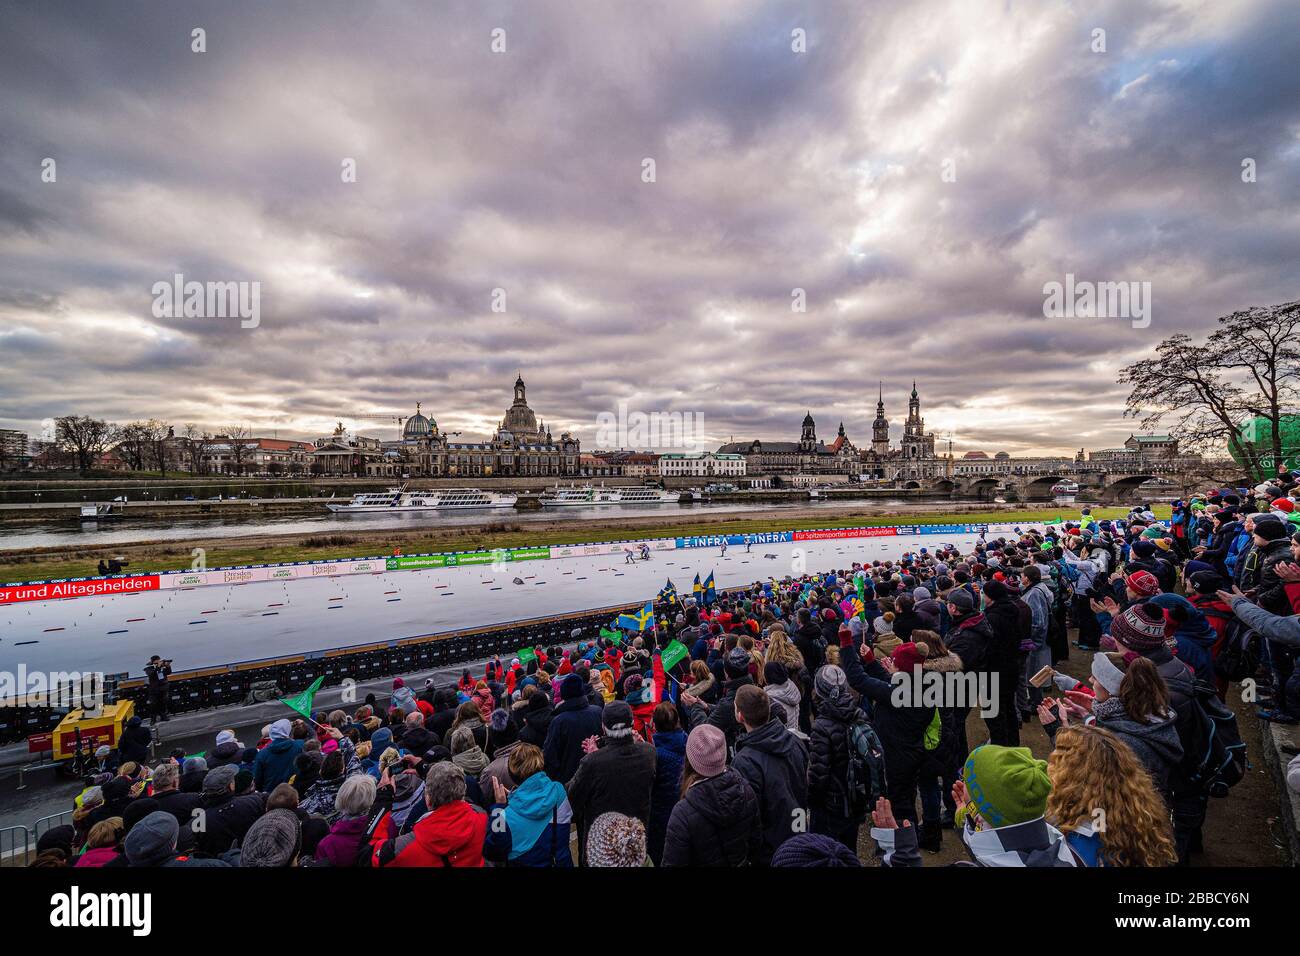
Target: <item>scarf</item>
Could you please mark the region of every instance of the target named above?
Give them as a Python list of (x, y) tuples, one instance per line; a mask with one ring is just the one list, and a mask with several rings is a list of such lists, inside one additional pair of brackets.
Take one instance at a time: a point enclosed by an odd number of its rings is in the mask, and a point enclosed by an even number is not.
[(484, 752), (476, 743), (473, 747), (457, 754), (452, 757), (452, 762), (459, 767), (468, 775), (476, 776), (484, 770), (489, 762)]

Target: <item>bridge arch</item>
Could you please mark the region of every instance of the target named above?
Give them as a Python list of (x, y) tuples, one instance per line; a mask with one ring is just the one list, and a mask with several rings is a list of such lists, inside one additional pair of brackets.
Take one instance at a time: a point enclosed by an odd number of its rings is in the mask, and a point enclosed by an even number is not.
[(1023, 494), (1024, 498), (1051, 497), (1051, 487), (1057, 483), (1066, 480), (1068, 476), (1056, 474), (1031, 477), (1024, 479), (1022, 483)]
[(1001, 482), (999, 478), (991, 477), (968, 479), (964, 489), (967, 494), (975, 496), (983, 500), (990, 500), (995, 496), (996, 490)]
[(1116, 504), (1133, 495), (1140, 485), (1158, 476), (1151, 474), (1135, 474), (1117, 478), (1106, 485), (1101, 494), (1101, 502), (1108, 504)]

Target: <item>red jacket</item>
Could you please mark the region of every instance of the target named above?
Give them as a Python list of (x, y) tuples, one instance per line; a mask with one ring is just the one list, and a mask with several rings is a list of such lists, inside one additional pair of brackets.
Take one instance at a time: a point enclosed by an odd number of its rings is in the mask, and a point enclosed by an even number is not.
[(488, 833), (489, 816), (464, 800), (441, 805), (416, 823), (410, 832), (394, 839), (386, 838), (391, 831), (391, 817), (381, 822), (371, 840), (374, 851), (374, 865), (404, 867), (484, 867), (484, 843)]

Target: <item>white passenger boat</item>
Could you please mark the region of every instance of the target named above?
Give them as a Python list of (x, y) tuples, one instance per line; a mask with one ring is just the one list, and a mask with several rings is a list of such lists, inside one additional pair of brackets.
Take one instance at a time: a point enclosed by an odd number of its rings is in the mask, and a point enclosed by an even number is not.
[(562, 487), (558, 485), (540, 495), (539, 502), (544, 507), (577, 507), (677, 503), (681, 499), (678, 491), (667, 491), (653, 487), (610, 487), (589, 485)]
[(347, 503), (327, 503), (326, 507), (332, 512), (341, 513), (384, 512), (399, 513), (429, 511), (514, 508), (517, 500), (517, 495), (469, 488), (435, 489), (419, 491), (406, 491), (400, 487), (383, 493), (361, 493), (356, 495)]

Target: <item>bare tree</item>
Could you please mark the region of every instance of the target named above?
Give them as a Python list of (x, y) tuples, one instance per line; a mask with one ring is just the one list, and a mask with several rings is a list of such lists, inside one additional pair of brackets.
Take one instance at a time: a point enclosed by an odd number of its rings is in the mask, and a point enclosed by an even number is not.
[(64, 416), (56, 419), (55, 439), (58, 445), (75, 457), (79, 470), (84, 474), (92, 469), (97, 460), (117, 437), (119, 429), (111, 423), (88, 416)]
[[(1214, 455), (1227, 449), (1255, 481), (1269, 476), (1264, 460), (1282, 461), (1282, 420), (1297, 398), (1297, 385), (1300, 381), (1300, 350), (1291, 344), (1300, 328), (1300, 302), (1253, 308), (1219, 318), (1219, 328), (1201, 344), (1182, 332), (1161, 341), (1154, 357), (1131, 364), (1120, 371), (1119, 382), (1130, 386), (1125, 415), (1137, 419), (1145, 429), (1166, 423), (1184, 448)], [(1266, 420), (1271, 435), (1243, 434), (1243, 424), (1257, 417)]]
[(205, 472), (206, 466), (204, 459), (212, 438), (209, 432), (200, 430), (196, 424), (188, 423), (183, 426), (183, 437), (185, 441), (185, 449), (189, 459), (190, 471), (194, 474), (201, 474)]
[(225, 437), (229, 439), (229, 444), (232, 464), (236, 475), (242, 476), (244, 471), (245, 463), (251, 452), (249, 441), (251, 437), (251, 430), (246, 426), (234, 425), (225, 430)]
[(142, 435), (146, 443), (147, 456), (149, 463), (155, 466), (161, 477), (166, 477), (168, 454), (168, 442), (173, 436), (172, 429), (164, 422), (155, 419), (151, 419), (143, 423)]
[(134, 421), (121, 426), (116, 450), (131, 469), (135, 471), (145, 471), (147, 457), (150, 452), (150, 442), (148, 434), (148, 422)]

